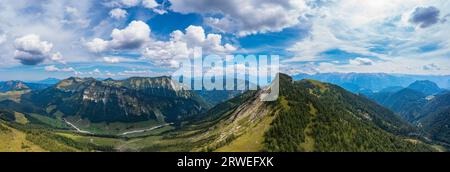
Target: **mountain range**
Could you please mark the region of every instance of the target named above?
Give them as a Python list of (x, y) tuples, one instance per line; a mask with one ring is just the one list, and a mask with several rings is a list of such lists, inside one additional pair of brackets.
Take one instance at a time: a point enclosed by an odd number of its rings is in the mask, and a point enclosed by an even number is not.
[(450, 134), (448, 134), (450, 122), (448, 119), (450, 116), (449, 106), (450, 108), (450, 91), (440, 88), (434, 83), (430, 81), (417, 81), (404, 88), (388, 89), (379, 92), (366, 95), (368, 97), (393, 111), (411, 123), (416, 125), (425, 132), (428, 136), (435, 140), (440, 140), (446, 144), (450, 143)]
[[(272, 151), (276, 152), (315, 151), (438, 151), (445, 150), (427, 138), (432, 136), (422, 134), (422, 128), (409, 123), (390, 110), (361, 95), (354, 94), (336, 85), (324, 83), (315, 80), (305, 79), (296, 81), (288, 75), (279, 74), (280, 94), (278, 100), (273, 102), (262, 102), (260, 96), (269, 90), (261, 89), (256, 91), (234, 92), (213, 91), (207, 92), (190, 91), (175, 89), (176, 85), (167, 77), (146, 78), (142, 77), (135, 77), (123, 80), (99, 80), (92, 78), (69, 78), (47, 88), (22, 93), (19, 99), (0, 101), (0, 129), (7, 131), (0, 135), (1, 145), (22, 142), (24, 146), (14, 148), (20, 151), (34, 151), (38, 150), (55, 151)], [(439, 118), (442, 113), (435, 113)], [(433, 119), (426, 122), (434, 123)]]
[(444, 88), (450, 88), (450, 76), (446, 75), (416, 75), (398, 74), (376, 73), (328, 73), (306, 74), (301, 74), (293, 75), (293, 78), (297, 80), (304, 79), (311, 79), (318, 80), (324, 82), (336, 84), (350, 91), (355, 93), (371, 91), (373, 92), (377, 92), (389, 87), (399, 87), (397, 86), (406, 87), (416, 81), (427, 80), (436, 83), (439, 87)]
[(25, 82), (17, 80), (15, 81), (0, 81), (0, 93), (4, 92), (15, 91), (35, 90), (39, 90), (44, 89), (51, 86), (57, 83), (56, 80), (51, 80), (47, 79), (45, 80), (34, 82)]

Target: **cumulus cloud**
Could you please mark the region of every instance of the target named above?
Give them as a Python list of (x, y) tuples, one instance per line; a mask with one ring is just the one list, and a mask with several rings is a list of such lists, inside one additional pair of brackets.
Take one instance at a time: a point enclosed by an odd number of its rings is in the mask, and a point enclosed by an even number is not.
[(150, 43), (144, 50), (142, 54), (146, 58), (159, 65), (171, 67), (178, 67), (178, 63), (182, 60), (193, 56), (191, 56), (194, 52), (194, 48), (198, 47), (202, 49), (203, 53), (208, 54), (220, 54), (232, 52), (238, 49), (230, 44), (222, 44), (222, 36), (218, 34), (206, 34), (203, 28), (199, 26), (194, 26), (192, 25), (185, 29), (185, 32), (178, 30), (172, 32), (170, 41), (158, 41)]
[(14, 58), (18, 60), (23, 64), (26, 65), (35, 65), (43, 62), (47, 57), (53, 46), (54, 45), (46, 41), (41, 41), (40, 37), (39, 36), (34, 34), (30, 34), (16, 39), (14, 43), (16, 49)]
[(422, 28), (426, 28), (435, 24), (439, 22), (440, 21), (439, 17), (440, 13), (440, 10), (433, 6), (429, 6), (431, 7), (417, 7), (412, 14), (410, 20), (410, 22), (418, 25)]
[(152, 9), (157, 7), (160, 5), (154, 0), (142, 0), (142, 4), (145, 8)]
[[(277, 32), (289, 27), (299, 24), (299, 18), (303, 17), (308, 8), (304, 0), (281, 0), (277, 1), (265, 0), (213, 0), (170, 0), (171, 4), (171, 9), (176, 12), (187, 14), (188, 13), (197, 13), (205, 15), (205, 21), (211, 26), (221, 31), (232, 33), (242, 36), (259, 33), (273, 32)], [(218, 17), (210, 17), (212, 16), (220, 16)]]
[(359, 58), (351, 59), (349, 60), (349, 64), (354, 65), (373, 65), (374, 63), (374, 61), (368, 58), (364, 58), (358, 57)]
[(132, 49), (139, 48), (145, 43), (150, 40), (149, 39), (150, 33), (151, 31), (149, 26), (145, 23), (141, 21), (132, 21), (126, 28), (122, 30), (118, 29), (113, 30), (111, 35), (112, 39), (110, 42), (111, 46), (115, 49)]
[[(235, 51), (237, 48), (230, 44), (226, 43), (222, 43), (222, 36), (218, 34), (206, 34), (204, 29), (200, 26), (194, 26), (192, 25), (186, 28), (184, 32), (179, 30), (173, 31), (170, 35), (170, 41), (159, 41), (151, 37), (151, 29), (147, 24), (141, 21), (133, 21), (125, 29), (114, 29), (111, 35), (112, 39), (107, 41), (99, 38), (96, 38), (85, 44), (86, 46), (91, 52), (98, 53), (114, 50), (121, 50), (140, 49), (143, 59), (148, 60), (157, 65), (168, 67), (177, 67), (179, 61), (190, 57), (193, 53), (196, 47), (202, 48), (204, 53), (208, 53), (221, 54)], [(126, 61), (130, 61), (130, 59), (119, 58), (115, 57), (104, 57), (103, 61), (107, 63), (116, 63)]]
[(99, 38), (96, 38), (91, 41), (86, 43), (86, 47), (87, 47), (89, 51), (96, 53), (99, 53), (104, 51), (107, 50), (108, 46), (108, 44), (109, 42)]
[(115, 19), (119, 19), (117, 20), (121, 19), (126, 18), (127, 14), (128, 14), (127, 11), (119, 8), (114, 8), (116, 9), (112, 9), (109, 14), (110, 16), (111, 17)]
[(155, 1), (157, 0), (142, 0), (142, 6), (145, 8), (149, 9), (158, 14), (164, 14), (168, 12), (164, 9), (164, 7), (159, 4), (157, 4), (159, 3)]
[(150, 40), (150, 33), (151, 31), (149, 26), (145, 23), (141, 21), (132, 21), (127, 27), (121, 30), (119, 29), (114, 29), (111, 34), (112, 40), (107, 41), (99, 38), (96, 38), (91, 41), (86, 43), (86, 46), (91, 52), (98, 53), (111, 49), (117, 50), (130, 49), (136, 49), (141, 47)]
[(17, 50), (29, 53), (35, 55), (40, 55), (47, 54), (52, 48), (53, 46), (54, 45), (46, 41), (41, 41), (39, 36), (34, 34), (30, 34), (19, 38), (15, 40), (15, 46)]

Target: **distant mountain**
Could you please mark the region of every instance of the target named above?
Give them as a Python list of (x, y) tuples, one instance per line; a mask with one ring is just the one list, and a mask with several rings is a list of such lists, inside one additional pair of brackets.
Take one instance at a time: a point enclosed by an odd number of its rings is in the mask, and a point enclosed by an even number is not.
[(55, 78), (48, 78), (43, 80), (32, 82), (30, 83), (35, 83), (48, 85), (52, 85), (56, 84), (62, 80)]
[(35, 90), (41, 90), (49, 87), (50, 86), (49, 84), (37, 83), (32, 83), (20, 81), (0, 81), (0, 92), (16, 91)]
[[(346, 88), (349, 83), (353, 84), (353, 85), (359, 89), (368, 89), (374, 91), (378, 91), (388, 87), (399, 86), (406, 86), (411, 83), (415, 81), (413, 78), (392, 75), (380, 73), (321, 73), (312, 75), (302, 74), (293, 76), (295, 80), (306, 79), (312, 79), (335, 84), (339, 85)], [(350, 91), (355, 92), (354, 88), (349, 90)]]
[[(173, 82), (168, 77), (148, 78), (131, 78), (126, 80), (112, 81), (114, 80), (101, 81), (91, 78), (77, 78), (74, 77), (63, 80), (55, 85), (45, 89), (31, 92), (22, 96), (21, 104), (27, 104), (28, 111), (21, 109), (14, 110), (28, 112), (43, 111), (48, 115), (58, 117), (62, 116), (67, 117), (73, 116), (88, 120), (91, 122), (135, 122), (152, 120), (162, 122), (172, 122), (187, 118), (199, 113), (208, 109), (209, 105), (198, 95), (190, 91), (176, 90)], [(12, 102), (3, 102), (3, 104), (8, 103)], [(18, 108), (21, 106), (12, 106)]]
[(383, 89), (390, 87), (406, 87), (416, 81), (421, 80), (428, 80), (435, 83), (442, 88), (450, 88), (450, 76), (426, 75), (416, 75), (396, 74), (374, 73), (320, 73), (316, 74), (298, 74), (293, 76), (294, 80), (308, 79), (312, 79), (335, 84), (345, 88), (357, 94), (359, 90), (364, 89), (372, 90), (373, 92), (377, 92)]
[[(410, 142), (398, 136), (416, 132), (414, 128), (387, 109), (363, 97), (351, 93), (337, 86), (312, 80), (293, 81), (290, 76), (280, 74), (280, 95), (278, 101), (272, 102), (261, 102), (260, 97), (266, 90), (251, 91), (218, 105), (199, 117), (196, 121), (186, 125), (182, 130), (176, 132), (180, 139), (189, 140), (197, 140), (203, 142), (188, 145), (195, 146), (190, 150), (197, 151), (290, 151), (338, 151), (431, 151), (431, 148), (419, 142)], [(184, 133), (196, 133), (187, 137)], [(155, 146), (143, 150), (155, 150)]]
[(30, 89), (24, 82), (20, 81), (7, 81), (3, 82), (0, 82), (0, 92), (17, 91), (27, 90)]
[(415, 121), (422, 115), (424, 106), (429, 102), (430, 96), (438, 93), (444, 91), (434, 83), (430, 81), (416, 81), (408, 86), (407, 88), (400, 89), (400, 87), (393, 87), (384, 89), (379, 92), (371, 94), (364, 94), (373, 100), (397, 113), (405, 119), (411, 122)]
[(432, 95), (441, 92), (442, 90), (436, 83), (426, 80), (422, 81), (417, 81), (409, 85), (407, 88), (423, 93), (426, 95)]
[(450, 92), (444, 90), (440, 88), (434, 83), (430, 81), (417, 81), (408, 86), (408, 87), (395, 92), (380, 92), (367, 96), (379, 103), (395, 112), (411, 123), (416, 124), (423, 129), (426, 134), (427, 135), (434, 140), (437, 140), (444, 143), (448, 147), (450, 147)]

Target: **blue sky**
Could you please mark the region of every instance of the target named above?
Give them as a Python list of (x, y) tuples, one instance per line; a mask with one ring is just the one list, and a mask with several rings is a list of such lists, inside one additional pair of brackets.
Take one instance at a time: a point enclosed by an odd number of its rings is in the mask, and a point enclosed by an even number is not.
[(282, 72), (291, 74), (304, 73), (348, 72), (422, 74), (431, 75), (450, 75), (450, 37), (447, 32), (450, 28), (450, 2), (446, 0), (370, 0), (366, 1), (350, 0), (245, 0), (96, 0), (44, 0), (40, 1), (28, 0), (3, 0), (0, 6), (0, 80), (38, 80), (50, 77), (63, 78), (71, 76), (106, 78), (123, 78), (133, 76), (151, 76), (168, 75), (176, 69), (177, 62), (190, 55), (195, 47), (202, 47), (204, 54), (257, 54), (280, 55)]

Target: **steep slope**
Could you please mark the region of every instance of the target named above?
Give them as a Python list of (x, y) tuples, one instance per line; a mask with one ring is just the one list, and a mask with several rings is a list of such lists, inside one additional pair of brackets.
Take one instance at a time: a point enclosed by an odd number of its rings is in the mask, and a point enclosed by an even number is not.
[(409, 121), (413, 121), (417, 119), (417, 117), (419, 117), (423, 107), (427, 102), (426, 95), (420, 92), (410, 89), (406, 88), (399, 91), (388, 96), (384, 101), (380, 101), (379, 103), (397, 113), (405, 119)]
[[(249, 92), (217, 106), (204, 114), (203, 118), (186, 126), (181, 130), (170, 135), (172, 139), (180, 139), (192, 141), (193, 151), (430, 151), (433, 150), (423, 144), (408, 141), (398, 136), (407, 134), (416, 131), (413, 127), (403, 121), (393, 113), (363, 97), (352, 94), (337, 86), (310, 80), (294, 81), (288, 76), (280, 74), (280, 96), (277, 102), (262, 102), (258, 97), (265, 91)], [(154, 150), (155, 146), (143, 150)]]
[(411, 122), (415, 122), (419, 117), (423, 115), (424, 108), (430, 101), (434, 94), (444, 91), (434, 83), (430, 81), (416, 81), (408, 86), (407, 88), (401, 89), (397, 91), (397, 88), (388, 90), (386, 90), (371, 94), (365, 94), (373, 100), (395, 112), (401, 116), (405, 119)]
[(74, 77), (62, 81), (51, 87), (40, 91), (36, 91), (22, 96), (21, 104), (31, 104), (36, 109), (41, 109), (51, 116), (77, 116), (83, 119), (87, 119), (91, 122), (135, 122), (152, 120), (162, 122), (172, 122), (190, 117), (203, 111), (207, 110), (208, 106), (198, 95), (189, 91), (177, 91), (173, 82), (168, 77), (148, 78), (132, 78), (125, 80), (115, 81), (113, 80), (99, 81), (92, 78), (72, 78)]
[(440, 94), (436, 95), (432, 100), (423, 107), (423, 111), (421, 112), (421, 116), (419, 120), (419, 124), (423, 127), (426, 132), (429, 133), (432, 138), (433, 139), (438, 141), (445, 142), (449, 147), (450, 145), (450, 92)]

